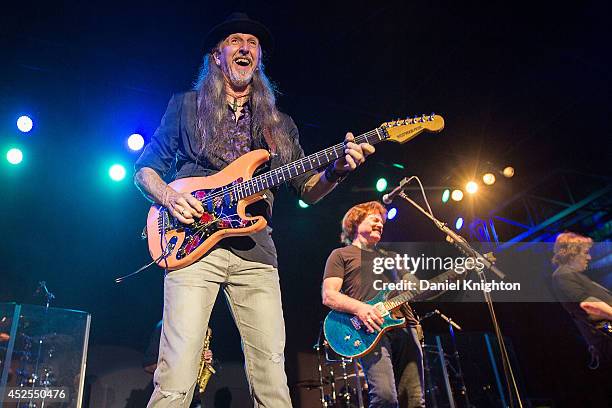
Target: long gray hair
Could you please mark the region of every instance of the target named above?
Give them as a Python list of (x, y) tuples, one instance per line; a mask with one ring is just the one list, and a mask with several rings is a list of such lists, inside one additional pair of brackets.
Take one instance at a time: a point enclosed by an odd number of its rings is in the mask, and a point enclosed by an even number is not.
[[(222, 70), (214, 63), (214, 59), (210, 53), (205, 55), (194, 88), (197, 92), (197, 131), (200, 138), (200, 153), (205, 151), (207, 156), (217, 156), (223, 149), (227, 142), (222, 136), (225, 132), (223, 124), (228, 122), (226, 118), (230, 114), (224, 88), (224, 78)], [(283, 163), (289, 162), (291, 157), (291, 142), (281, 127), (281, 116), (276, 106), (276, 96), (277, 90), (265, 74), (261, 58), (258, 66), (252, 77), (250, 98), (252, 137), (255, 145), (262, 146), (265, 140), (264, 131), (268, 134), (275, 146), (271, 146), (280, 157)]]

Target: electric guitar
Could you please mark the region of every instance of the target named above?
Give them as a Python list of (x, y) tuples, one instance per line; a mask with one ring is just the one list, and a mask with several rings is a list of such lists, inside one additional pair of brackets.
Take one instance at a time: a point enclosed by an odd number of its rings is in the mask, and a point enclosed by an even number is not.
[[(383, 322), (380, 326), (382, 331), (370, 333), (359, 317), (353, 314), (332, 310), (326, 317), (323, 325), (325, 336), (331, 348), (338, 354), (348, 358), (360, 357), (370, 352), (376, 345), (384, 333), (392, 329), (405, 326), (405, 318), (394, 318), (391, 312), (405, 303), (425, 298), (429, 295), (440, 292), (436, 290), (421, 290), (417, 287), (413, 290), (407, 290), (396, 296), (388, 299), (390, 290), (382, 290), (373, 298), (365, 302), (375, 307), (383, 317)], [(449, 278), (456, 279), (462, 276), (453, 270), (449, 270), (433, 278), (429, 282), (438, 283), (448, 280)]]
[[(265, 191), (313, 170), (323, 167), (344, 155), (344, 144), (341, 143), (253, 177), (255, 170), (270, 159), (270, 153), (266, 150), (260, 149), (244, 154), (219, 172), (207, 177), (195, 177), (178, 179), (168, 184), (177, 191), (190, 193), (203, 204), (205, 213), (193, 223), (188, 225), (182, 223), (172, 216), (168, 209), (158, 204), (152, 205), (148, 213), (146, 233), (150, 255), (158, 265), (168, 270), (176, 270), (187, 266), (195, 262), (203, 256), (223, 238), (233, 236), (245, 236), (264, 229), (267, 223), (263, 216), (247, 216), (245, 210), (247, 206), (264, 198)], [(432, 114), (384, 123), (378, 128), (355, 137), (355, 143), (369, 143), (373, 145), (386, 140), (405, 143), (424, 131), (439, 132), (444, 128), (444, 119), (438, 115)]]

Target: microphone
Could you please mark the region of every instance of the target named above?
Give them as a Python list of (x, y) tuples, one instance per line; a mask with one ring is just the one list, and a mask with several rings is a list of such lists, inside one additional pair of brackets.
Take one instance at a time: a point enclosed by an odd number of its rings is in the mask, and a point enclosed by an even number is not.
[(394, 198), (402, 192), (403, 192), (405, 186), (414, 176), (409, 177), (411, 178), (405, 178), (401, 180), (398, 186), (389, 193), (384, 195), (383, 195), (382, 199), (383, 203), (387, 205), (391, 204)]
[(55, 299), (55, 295), (49, 291), (46, 285), (46, 281), (39, 281), (38, 287), (37, 288), (35, 294), (42, 294), (49, 299)]
[(462, 330), (462, 328), (450, 318), (445, 315), (442, 313), (437, 309), (436, 310), (435, 308), (434, 313), (438, 315), (448, 323), (455, 328), (459, 330)]

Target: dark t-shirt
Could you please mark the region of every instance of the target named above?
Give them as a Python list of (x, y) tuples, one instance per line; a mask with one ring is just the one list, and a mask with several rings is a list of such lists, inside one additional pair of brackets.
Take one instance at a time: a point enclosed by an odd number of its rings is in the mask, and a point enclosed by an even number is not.
[(612, 306), (612, 294), (602, 286), (593, 281), (582, 272), (576, 270), (568, 266), (564, 265), (558, 268), (552, 275), (553, 281), (553, 288), (558, 299), (573, 317), (588, 319), (588, 316), (586, 312), (580, 308), (579, 303), (588, 300), (595, 301), (596, 299), (604, 302)]
[[(380, 280), (386, 283), (400, 281), (396, 271), (387, 271), (381, 274), (374, 274), (372, 267), (373, 261), (375, 257), (388, 256), (388, 254), (384, 255), (377, 251), (371, 251), (363, 250), (353, 245), (349, 245), (344, 247), (333, 250), (327, 260), (323, 279), (333, 277), (337, 277), (343, 279), (341, 290), (344, 294), (350, 297), (361, 301), (365, 301), (369, 300), (377, 295), (379, 291), (375, 289), (374, 284), (376, 280)], [(406, 318), (409, 325), (413, 326), (418, 324), (418, 320), (416, 319), (412, 310), (407, 304), (401, 310)], [(397, 294), (392, 292), (390, 296)]]
[[(255, 142), (256, 138), (251, 138), (250, 146), (246, 146), (243, 139), (240, 143), (230, 143), (229, 138), (238, 134), (243, 138), (245, 127), (252, 129), (250, 122), (247, 127), (243, 121), (250, 121), (251, 117), (250, 111), (236, 122), (228, 108), (225, 126), (230, 129), (227, 135), (218, 135), (228, 139), (228, 147), (239, 149), (239, 154), (232, 154), (227, 149), (218, 157), (209, 157), (204, 146), (203, 153), (199, 153), (201, 144), (196, 131), (197, 92), (192, 91), (174, 95), (171, 99), (159, 126), (140, 157), (135, 164), (136, 171), (144, 167), (152, 168), (162, 177), (166, 177), (175, 164), (176, 172), (170, 179), (211, 175), (227, 166), (232, 158), (238, 157), (246, 151), (269, 147), (263, 142)], [(272, 229), (268, 228), (246, 237), (226, 238), (219, 245), (227, 248), (244, 259), (277, 266), (276, 251), (271, 235)], [(304, 153), (299, 143), (299, 135), (296, 125), (288, 115), (281, 114), (281, 128), (292, 144), (291, 162), (304, 157)], [(270, 223), (274, 196), (276, 189), (265, 191), (267, 198), (248, 207), (250, 215), (263, 215)], [(300, 197), (306, 182), (313, 174), (307, 173), (289, 181), (289, 185)], [(255, 173), (256, 174), (285, 165), (277, 154)]]
[(607, 289), (593, 281), (582, 272), (576, 270), (566, 265), (562, 265), (553, 273), (552, 277), (553, 289), (557, 298), (575, 321), (580, 331), (587, 342), (595, 347), (609, 359), (612, 359), (612, 340), (602, 333), (594, 329), (590, 322), (593, 321), (584, 310), (580, 307), (580, 303), (584, 301), (602, 301), (612, 306), (612, 294)]

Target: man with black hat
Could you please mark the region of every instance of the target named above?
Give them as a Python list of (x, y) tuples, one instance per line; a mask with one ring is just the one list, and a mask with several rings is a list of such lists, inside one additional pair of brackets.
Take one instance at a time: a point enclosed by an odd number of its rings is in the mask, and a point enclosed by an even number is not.
[[(166, 207), (181, 223), (190, 224), (205, 211), (201, 203), (190, 194), (177, 192), (163, 181), (162, 177), (176, 164), (176, 178), (204, 176), (217, 172), (242, 155), (254, 149), (264, 148), (274, 152), (267, 168), (275, 168), (305, 156), (298, 139), (298, 130), (290, 117), (278, 111), (275, 102), (275, 92), (263, 70), (262, 51), (269, 52), (272, 47), (272, 37), (266, 27), (241, 13), (234, 13), (228, 19), (211, 30), (207, 37), (207, 50), (195, 89), (189, 92), (173, 96), (159, 127), (136, 164), (135, 183), (147, 198)], [(219, 288), (223, 289), (242, 338), (246, 374), (255, 406), (275, 408), (291, 407), (284, 366), (285, 333), (275, 247), (269, 228), (246, 237), (227, 238), (200, 260), (192, 265), (169, 273), (165, 276), (163, 325), (158, 363), (154, 378), (155, 388), (148, 407), (183, 407), (188, 405), (192, 394), (205, 331)], [(348, 133), (345, 138), (345, 155), (320, 172), (306, 174), (290, 181), (291, 188), (307, 203), (316, 202), (329, 192), (351, 171), (361, 164), (375, 149), (369, 143), (355, 144), (353, 135)], [(263, 215), (270, 220), (273, 194), (268, 192), (260, 207), (255, 204), (248, 208), (251, 215)]]

